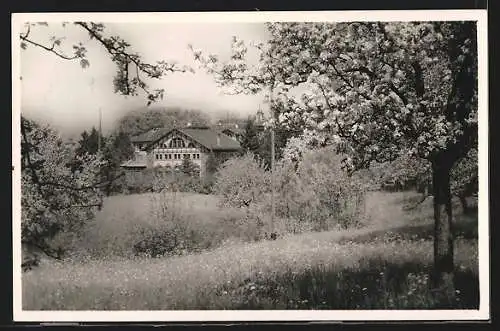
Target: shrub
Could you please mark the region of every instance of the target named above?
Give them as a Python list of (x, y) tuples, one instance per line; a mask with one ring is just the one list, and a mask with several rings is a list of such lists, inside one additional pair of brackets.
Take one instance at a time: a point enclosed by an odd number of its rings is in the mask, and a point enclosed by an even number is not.
[(141, 170), (134, 172), (130, 171), (126, 173), (124, 180), (126, 189), (123, 193), (130, 194), (134, 194), (152, 192), (157, 192), (162, 189), (167, 187), (182, 192), (189, 192), (207, 194), (211, 192), (211, 181), (199, 177), (199, 168), (194, 164), (187, 163), (173, 169), (167, 166)]
[(222, 164), (215, 176), (214, 193), (221, 196), (221, 205), (228, 207), (250, 207), (251, 205), (262, 201), (262, 200), (269, 191), (270, 175), (266, 170), (264, 164), (260, 161), (250, 152), (242, 156), (230, 159)]
[(319, 150), (306, 152), (298, 163), (294, 164), (286, 160), (279, 162), (275, 172), (275, 182), (277, 194), (276, 201), (276, 211), (278, 216), (295, 220), (300, 223), (312, 222), (314, 230), (325, 230), (339, 226), (343, 228), (360, 225), (363, 220), (365, 190), (361, 178), (357, 175), (350, 176), (341, 168), (341, 157), (328, 147)]

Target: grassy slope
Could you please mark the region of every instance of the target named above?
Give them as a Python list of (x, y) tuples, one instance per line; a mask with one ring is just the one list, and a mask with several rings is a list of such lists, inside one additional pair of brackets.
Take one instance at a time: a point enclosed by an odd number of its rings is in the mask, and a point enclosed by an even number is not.
[[(95, 261), (84, 263), (46, 265), (23, 276), (23, 305), (25, 309), (210, 309), (287, 308), (343, 309), (356, 308), (425, 308), (433, 305), (433, 299), (428, 290), (426, 272), (432, 262), (432, 242), (425, 237), (431, 223), (428, 205), (407, 213), (401, 211), (401, 194), (379, 194), (370, 197), (366, 210), (371, 217), (370, 228), (353, 231), (310, 233), (285, 237), (275, 241), (266, 241), (249, 244), (227, 245), (208, 252), (187, 256), (148, 260)], [(470, 308), (477, 306), (477, 246), (474, 240), (459, 239), (456, 244), (457, 285), (461, 291), (457, 299), (449, 306)], [(469, 220), (461, 218), (459, 224), (470, 224)]]

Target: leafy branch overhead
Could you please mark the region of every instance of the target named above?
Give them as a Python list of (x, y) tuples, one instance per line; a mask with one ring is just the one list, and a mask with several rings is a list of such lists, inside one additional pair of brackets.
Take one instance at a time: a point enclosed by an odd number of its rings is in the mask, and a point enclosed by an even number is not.
[(215, 55), (205, 55), (200, 51), (193, 51), (194, 57), (219, 85), (239, 93), (254, 93), (273, 87), (273, 109), (278, 110), (280, 122), (289, 126), (313, 131), (323, 143), (345, 142), (351, 157), (349, 161), (355, 169), (367, 167), (371, 161), (381, 162), (395, 160), (403, 149), (421, 158), (434, 160), (445, 158), (454, 162), (476, 144), (477, 120), (477, 47), (474, 24), (470, 22), (436, 22), (406, 23), (355, 22), (351, 23), (271, 23), (267, 25), (271, 37), (265, 45), (257, 45), (261, 58), (257, 65), (249, 64), (246, 45), (234, 38), (230, 58), (224, 61)]
[[(258, 65), (250, 65), (246, 58), (247, 48), (241, 41), (233, 40), (231, 57), (224, 62), (214, 55), (204, 56), (200, 51), (194, 51), (194, 57), (221, 87), (228, 87), (238, 93), (254, 93), (268, 89), (272, 90), (271, 108), (282, 125), (303, 130), (305, 136), (314, 136), (315, 144), (336, 146), (338, 151), (346, 155), (344, 166), (352, 171), (370, 167), (374, 163), (391, 162), (403, 156), (418, 157), (430, 163), (434, 204), (435, 237), (434, 254), (434, 285), (453, 295), (453, 239), (451, 231), (453, 216), (451, 205), (451, 170), (472, 151), (477, 150), (478, 108), (477, 28), (475, 22), (418, 22), (272, 23), (266, 24), (270, 36), (265, 45), (259, 45), (260, 57)], [(474, 168), (465, 163), (457, 172), (471, 173), (470, 186), (474, 187)]]
[[(88, 33), (90, 40), (96, 41), (106, 50), (116, 67), (117, 71), (113, 81), (115, 93), (128, 96), (137, 96), (140, 89), (146, 94), (148, 105), (163, 98), (164, 94), (164, 89), (151, 89), (145, 79), (153, 79), (160, 80), (170, 73), (181, 72), (194, 72), (193, 68), (163, 61), (158, 61), (153, 64), (145, 62), (141, 56), (130, 49), (131, 45), (122, 38), (118, 36), (105, 36), (105, 24), (90, 22), (72, 22), (74, 23), (62, 22), (63, 28), (70, 24), (76, 26)], [(80, 64), (83, 68), (87, 68), (90, 64), (87, 55), (87, 49), (82, 42), (73, 45), (71, 53), (65, 52), (62, 47), (63, 37), (59, 38), (53, 37), (50, 39), (51, 44), (44, 44), (32, 39), (32, 28), (38, 26), (49, 26), (44, 22), (37, 23), (26, 23), (24, 32), (20, 34), (21, 48), (25, 49), (30, 45), (40, 48), (66, 60), (79, 60)]]

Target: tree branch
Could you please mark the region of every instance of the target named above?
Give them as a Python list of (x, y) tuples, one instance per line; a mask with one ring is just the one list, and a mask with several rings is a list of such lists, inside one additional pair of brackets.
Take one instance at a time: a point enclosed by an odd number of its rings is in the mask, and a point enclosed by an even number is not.
[[(110, 54), (114, 56), (120, 55), (124, 57), (135, 64), (140, 70), (148, 74), (152, 78), (161, 78), (161, 71), (158, 71), (157, 66), (141, 62), (137, 54), (130, 54), (124, 51), (113, 45), (111, 40), (107, 40), (104, 38), (96, 31), (90, 27), (84, 22), (75, 22), (76, 25), (80, 26), (88, 32), (92, 38), (94, 38), (101, 43)], [(176, 69), (175, 64), (171, 64), (168, 68), (165, 64), (162, 69), (166, 71), (175, 72), (184, 72), (184, 69)]]
[(40, 181), (32, 162), (30, 156), (29, 146), (30, 144), (27, 137), (26, 126), (26, 124), (23, 118), (21, 120), (21, 130), (23, 139), (27, 150), (23, 154), (24, 158), (25, 157), (28, 164), (28, 168), (30, 169), (34, 183), (36, 184), (38, 192), (41, 196), (43, 196), (43, 192), (41, 186)]
[(56, 42), (53, 43), (51, 47), (48, 47), (33, 41), (27, 38), (27, 35), (23, 36), (20, 36), (20, 39), (35, 46), (39, 47), (54, 54), (63, 59), (68, 60), (73, 60), (78, 58), (80, 57), (76, 55), (74, 56), (69, 56), (59, 52), (55, 50)]

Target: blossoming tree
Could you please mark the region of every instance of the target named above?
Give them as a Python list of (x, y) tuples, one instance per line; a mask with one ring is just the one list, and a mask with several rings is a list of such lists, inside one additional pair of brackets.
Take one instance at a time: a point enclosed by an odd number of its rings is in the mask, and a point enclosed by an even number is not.
[[(64, 247), (52, 248), (53, 240), (56, 235), (62, 232), (76, 233), (81, 224), (91, 218), (97, 207), (101, 205), (102, 188), (109, 185), (115, 178), (109, 178), (104, 182), (99, 181), (95, 171), (103, 165), (102, 156), (86, 154), (74, 156), (75, 152), (65, 145), (55, 131), (46, 127), (42, 127), (22, 116), (21, 120), (22, 158), (22, 243), (30, 245), (34, 245), (52, 257), (60, 258)], [(94, 42), (104, 50), (116, 67), (116, 73), (112, 82), (115, 93), (128, 96), (144, 93), (148, 105), (162, 98), (164, 94), (164, 89), (151, 89), (147, 80), (161, 79), (170, 73), (193, 71), (188, 67), (164, 61), (148, 63), (137, 53), (132, 51), (129, 43), (119, 36), (111, 35), (105, 24), (93, 22), (61, 22), (63, 28), (81, 30), (89, 37), (89, 41)], [(25, 22), (19, 37), (20, 48), (24, 50), (31, 47), (64, 60), (78, 62), (84, 69), (90, 65), (87, 55), (87, 49), (82, 41), (75, 41), (70, 47), (64, 36), (53, 36), (47, 41), (40, 40), (35, 31), (39, 29), (48, 29), (47, 35), (52, 25), (45, 22)], [(69, 164), (82, 164), (76, 172)]]
[(234, 38), (231, 58), (224, 62), (214, 55), (206, 56), (194, 50), (194, 55), (221, 86), (238, 93), (256, 93), (270, 88), (272, 92), (272, 109), (279, 114), (279, 122), (313, 133), (319, 145), (335, 144), (346, 154), (345, 165), (350, 171), (368, 167), (373, 161), (382, 162), (394, 160), (404, 152), (427, 160), (431, 163), (433, 186), (435, 230), (434, 247), (435, 285), (453, 295), (453, 260), (452, 215), (450, 192), (450, 170), (477, 142), (477, 47), (475, 22), (394, 22), (304, 23), (267, 23), (270, 36), (266, 43), (257, 45), (261, 55), (258, 65), (250, 65), (246, 60), (247, 48), (243, 42)]

